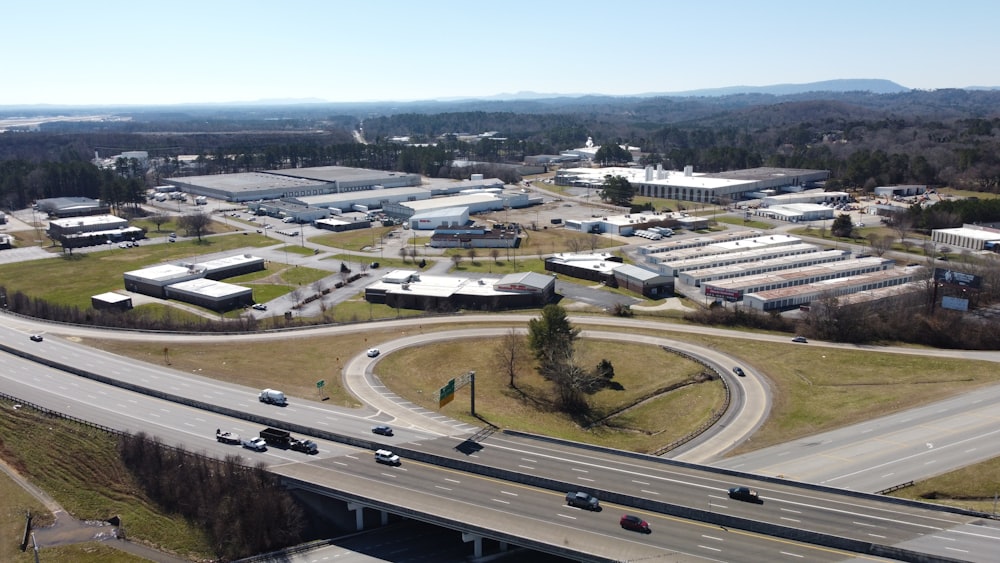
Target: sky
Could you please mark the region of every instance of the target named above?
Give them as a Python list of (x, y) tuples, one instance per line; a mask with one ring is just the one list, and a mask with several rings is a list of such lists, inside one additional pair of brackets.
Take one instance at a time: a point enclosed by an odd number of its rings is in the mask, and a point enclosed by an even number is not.
[(814, 2), (799, 0), (634, 0), (630, 1), (476, 0), (284, 0), (177, 0), (162, 2), (15, 0), (4, 5), (0, 42), (0, 105), (147, 105), (313, 99), (334, 102), (401, 101), (485, 97), (516, 93), (633, 95), (735, 86), (760, 86), (852, 78), (891, 80), (907, 88), (932, 89), (1000, 85), (999, 1), (857, 0)]

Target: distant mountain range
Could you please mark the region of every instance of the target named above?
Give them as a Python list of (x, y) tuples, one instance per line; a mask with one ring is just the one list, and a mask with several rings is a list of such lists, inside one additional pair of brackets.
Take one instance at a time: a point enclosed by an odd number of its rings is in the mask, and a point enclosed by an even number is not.
[[(799, 84), (784, 84), (764, 86), (737, 86), (670, 92), (652, 92), (618, 96), (627, 98), (636, 97), (717, 97), (744, 94), (792, 95), (813, 92), (868, 92), (878, 94), (893, 94), (907, 92), (911, 90), (892, 81), (881, 79), (837, 79), (833, 80)], [(443, 98), (438, 101), (453, 101), (477, 99), (486, 100), (530, 100), (590, 96), (606, 97), (608, 95), (595, 93), (585, 94), (558, 94), (529, 92), (505, 93), (484, 97)]]

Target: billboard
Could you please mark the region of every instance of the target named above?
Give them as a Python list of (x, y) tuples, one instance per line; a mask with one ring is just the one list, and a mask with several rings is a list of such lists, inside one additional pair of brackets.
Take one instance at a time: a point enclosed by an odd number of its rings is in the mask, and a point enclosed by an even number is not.
[(705, 285), (705, 295), (708, 297), (712, 297), (721, 298), (730, 301), (737, 301), (742, 299), (742, 291), (738, 290), (719, 288), (713, 286)]
[(981, 277), (974, 275), (943, 268), (935, 268), (934, 273), (934, 278), (937, 283), (970, 289), (980, 289), (981, 285)]

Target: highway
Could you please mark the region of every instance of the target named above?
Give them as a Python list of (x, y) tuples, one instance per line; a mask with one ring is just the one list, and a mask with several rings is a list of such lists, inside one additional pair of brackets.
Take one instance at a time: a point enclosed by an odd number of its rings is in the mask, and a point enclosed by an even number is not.
[[(259, 454), (215, 443), (213, 430), (218, 427), (254, 434), (254, 425), (160, 401), (90, 381), (4, 353), (0, 365), (8, 392), (34, 402), (53, 401), (51, 408), (115, 428), (132, 431), (143, 430), (196, 451), (239, 452), (250, 459), (263, 458), (279, 473), (337, 486), (351, 482), (373, 500), (387, 494), (388, 501), (422, 507), (444, 502), (434, 513), (446, 512), (474, 522), (501, 517), (505, 528), (513, 521), (534, 522), (527, 529), (543, 538), (562, 537), (561, 543), (592, 540), (612, 532), (625, 533), (604, 520), (625, 509), (612, 506), (602, 514), (582, 514), (561, 505), (562, 493), (530, 488), (507, 481), (497, 481), (463, 473), (458, 487), (444, 496), (440, 491), (456, 478), (454, 471), (407, 460), (402, 468), (385, 468), (373, 474), (370, 452), (321, 441), (321, 455), (309, 458), (295, 452), (276, 451)], [(495, 434), (481, 442), (482, 449), (467, 455), (455, 449), (475, 429), (437, 422), (451, 432), (429, 432), (419, 426), (403, 429), (391, 442), (409, 448), (527, 474), (542, 475), (587, 487), (659, 500), (705, 510), (890, 545), (917, 541), (928, 534), (947, 536), (953, 529), (972, 525), (974, 519), (951, 514), (891, 506), (783, 485), (722, 476), (699, 469), (663, 464), (654, 459), (634, 458)], [(100, 352), (54, 336), (36, 344), (16, 332), (6, 332), (4, 342), (21, 342), (26, 350), (44, 350), (46, 357), (164, 391), (255, 414), (366, 437), (373, 422), (385, 420), (385, 414), (374, 410), (346, 411), (294, 398), (288, 408), (273, 407), (256, 402), (256, 391)], [(656, 530), (670, 527), (670, 534), (654, 534), (645, 538), (626, 535), (642, 554), (649, 547), (701, 557), (708, 548), (698, 548), (706, 524), (688, 521), (682, 528), (673, 517), (642, 513)], [(970, 533), (956, 536), (972, 560), (987, 560), (997, 549), (999, 539), (988, 530), (974, 538)], [(760, 556), (741, 560), (774, 560), (774, 538), (739, 535), (739, 553), (747, 555), (757, 548)], [(724, 489), (735, 484), (758, 487), (766, 503), (754, 505), (728, 500)], [(597, 535), (588, 540), (575, 535), (581, 531)], [(482, 503), (491, 510), (467, 510)], [(408, 481), (407, 475), (420, 475), (415, 482)], [(512, 492), (525, 497), (511, 500)]]
[[(318, 439), (321, 453), (315, 456), (275, 449), (259, 453), (215, 442), (214, 427), (230, 428), (249, 436), (261, 428), (239, 419), (231, 419), (158, 399), (147, 397), (47, 368), (4, 353), (0, 363), (4, 390), (108, 427), (158, 436), (164, 443), (215, 455), (238, 454), (249, 463), (266, 462), (274, 472), (337, 488), (342, 487), (368, 498), (448, 515), (474, 525), (490, 527), (500, 518), (515, 533), (570, 547), (597, 544), (597, 550), (610, 539), (617, 539), (606, 557), (647, 557), (667, 554), (684, 556), (678, 560), (714, 560), (726, 551), (754, 556), (743, 560), (770, 561), (783, 551), (819, 561), (839, 561), (848, 553), (758, 535), (608, 504), (601, 513), (586, 512), (564, 506), (563, 494), (404, 459), (400, 468), (374, 464), (370, 451)], [(552, 447), (541, 444), (523, 444), (494, 435), (485, 449), (471, 458), (486, 463), (507, 459), (506, 465), (523, 466), (531, 455), (551, 466), (572, 462), (580, 470), (578, 480), (582, 483), (598, 470), (593, 465), (594, 456), (570, 450), (566, 457), (552, 456)], [(407, 447), (429, 447), (451, 455), (460, 440), (401, 434), (395, 440), (408, 442)], [(617, 518), (624, 512), (641, 514), (658, 533), (645, 536), (618, 528)], [(720, 491), (715, 510), (736, 512), (757, 507), (724, 499)], [(182, 384), (191, 392), (212, 394), (196, 382)], [(614, 466), (628, 471), (629, 462), (619, 460)], [(648, 476), (651, 481), (671, 482), (671, 478)], [(258, 405), (269, 411), (288, 411), (280, 408)], [(305, 410), (300, 416), (309, 417), (314, 414)], [(369, 432), (366, 426), (358, 435)], [(518, 457), (510, 459), (516, 449)]]
[(946, 471), (957, 465), (969, 465), (996, 457), (995, 445), (1000, 441), (1000, 418), (997, 414), (997, 405), (1000, 400), (1000, 387), (989, 387), (924, 406), (802, 439), (714, 462), (715, 466), (856, 490), (872, 492)]

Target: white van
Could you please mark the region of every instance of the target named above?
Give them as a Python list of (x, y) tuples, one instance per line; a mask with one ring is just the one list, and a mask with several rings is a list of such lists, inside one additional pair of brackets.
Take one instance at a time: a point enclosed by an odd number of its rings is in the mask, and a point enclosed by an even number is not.
[(283, 392), (271, 389), (265, 389), (260, 392), (259, 397), (260, 402), (282, 406), (287, 405), (287, 400)]

